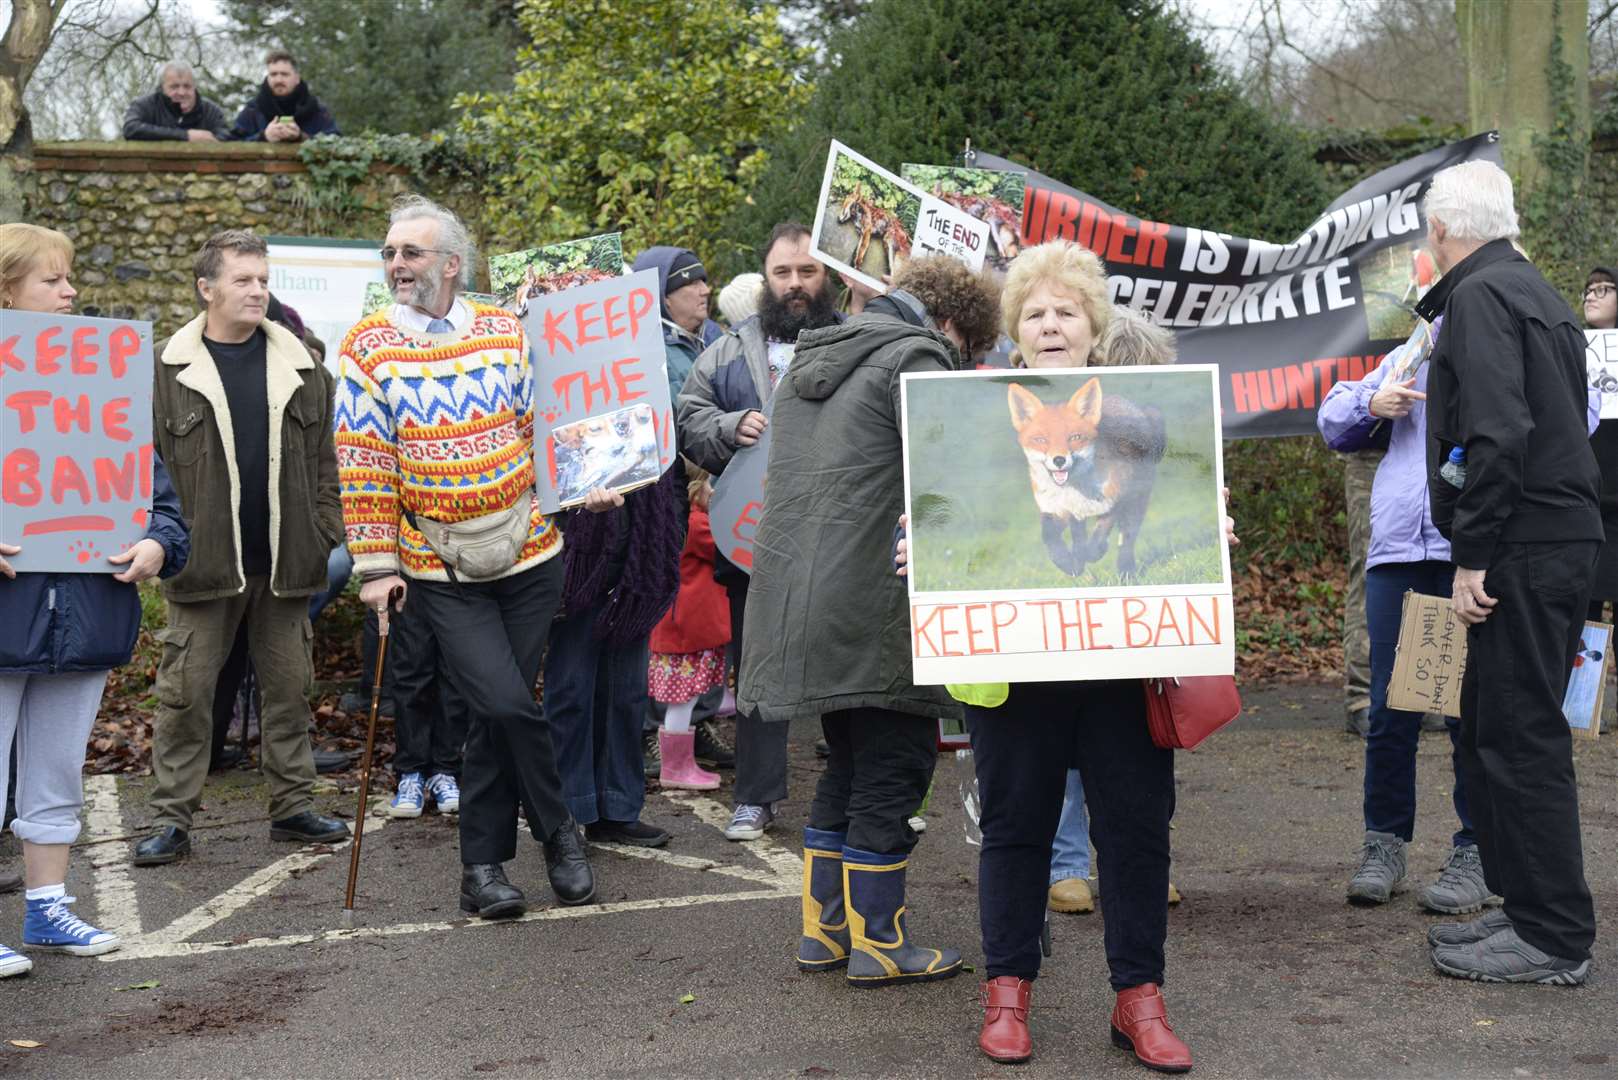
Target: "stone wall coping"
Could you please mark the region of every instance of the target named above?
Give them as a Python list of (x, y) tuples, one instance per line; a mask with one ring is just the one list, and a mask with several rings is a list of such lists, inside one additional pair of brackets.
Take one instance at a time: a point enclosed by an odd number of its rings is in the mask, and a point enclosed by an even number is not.
[[(178, 172), (204, 174), (215, 173), (307, 173), (296, 146), (283, 144), (154, 140), (150, 141), (101, 141), (41, 142), (34, 145), (31, 166), (37, 171), (78, 172)], [(369, 168), (372, 173), (405, 172), (401, 166), (374, 161)]]

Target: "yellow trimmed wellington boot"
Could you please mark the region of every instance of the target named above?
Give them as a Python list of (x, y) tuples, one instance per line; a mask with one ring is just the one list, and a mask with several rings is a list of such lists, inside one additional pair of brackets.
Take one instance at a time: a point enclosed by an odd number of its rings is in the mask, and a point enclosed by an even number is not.
[(844, 892), (843, 849), (846, 834), (805, 827), (804, 839), (804, 870), (802, 900), (802, 934), (798, 956), (798, 967), (805, 971), (824, 971), (845, 967), (848, 963), (850, 938)]
[(905, 925), (905, 879), (908, 860), (904, 855), (873, 853), (845, 846), (842, 854), (849, 929), (852, 944), (846, 977), (851, 985), (860, 988), (951, 978), (962, 969), (961, 957), (957, 951), (916, 947), (907, 940)]

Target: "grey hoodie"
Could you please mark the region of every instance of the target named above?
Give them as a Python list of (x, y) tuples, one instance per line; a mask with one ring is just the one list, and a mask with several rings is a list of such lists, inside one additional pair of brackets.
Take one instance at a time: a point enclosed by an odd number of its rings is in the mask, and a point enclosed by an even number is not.
[(900, 377), (903, 373), (949, 371), (961, 366), (957, 350), (942, 334), (897, 316), (869, 310), (846, 323), (802, 334), (792, 365), (774, 394), (767, 500), (756, 536), (738, 695), (743, 710), (757, 708), (765, 720), (782, 721), (860, 707), (878, 707), (927, 717), (960, 717), (962, 709), (939, 687), (916, 687), (911, 682), (907, 591), (891, 564), (894, 529), (904, 504), (899, 412)]

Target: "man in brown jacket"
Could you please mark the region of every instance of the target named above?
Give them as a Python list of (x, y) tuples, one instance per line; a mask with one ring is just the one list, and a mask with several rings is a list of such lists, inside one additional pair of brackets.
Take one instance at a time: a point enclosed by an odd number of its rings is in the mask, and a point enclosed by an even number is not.
[(290, 331), (266, 319), (269, 298), (266, 244), (250, 231), (228, 230), (211, 236), (195, 260), (196, 286), (206, 310), (166, 342), (156, 369), (153, 403), (155, 443), (169, 470), (192, 534), (192, 555), (184, 570), (164, 583), (168, 614), (155, 690), (159, 702), (153, 741), (154, 790), (150, 801), (159, 830), (135, 847), (135, 866), (171, 863), (189, 852), (191, 823), (208, 771), (215, 684), (240, 625), (245, 624), (263, 698), (262, 766), (271, 786), (271, 838), (309, 843), (342, 840), (349, 834), (342, 821), (313, 812), (311, 793), (316, 774), (307, 733), (312, 662), (308, 597), (325, 587), (327, 554), (343, 537), (332, 418), (333, 379)]

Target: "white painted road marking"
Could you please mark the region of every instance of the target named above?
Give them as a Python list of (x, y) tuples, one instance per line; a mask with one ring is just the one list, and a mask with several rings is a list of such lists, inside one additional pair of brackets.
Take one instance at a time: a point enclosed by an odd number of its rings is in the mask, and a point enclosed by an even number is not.
[(101, 928), (116, 935), (127, 944), (141, 937), (142, 926), (134, 884), (130, 874), (129, 847), (119, 839), (124, 833), (116, 776), (99, 775), (86, 778), (84, 783), (86, 798), (86, 831), (90, 841), (101, 841), (91, 851), (89, 856), (93, 871), (92, 877), (98, 922)]

